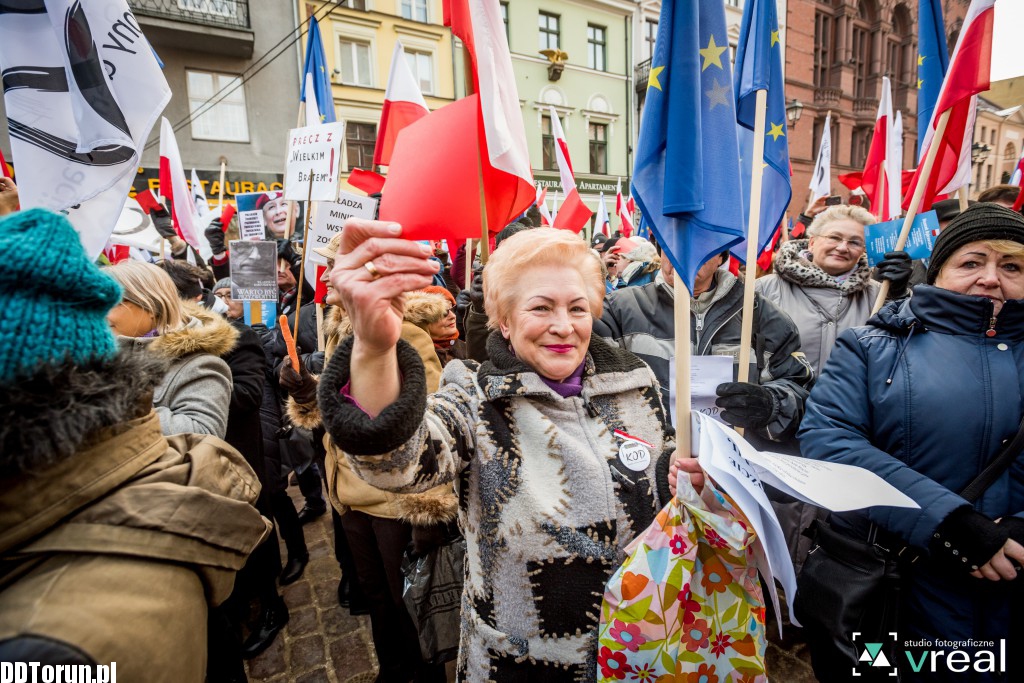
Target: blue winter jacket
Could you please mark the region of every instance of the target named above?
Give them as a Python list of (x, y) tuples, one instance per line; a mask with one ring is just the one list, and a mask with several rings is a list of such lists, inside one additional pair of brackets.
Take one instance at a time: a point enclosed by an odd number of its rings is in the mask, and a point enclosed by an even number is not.
[[(798, 436), (804, 457), (859, 466), (873, 471), (920, 504), (920, 509), (878, 507), (854, 513), (832, 514), (835, 527), (863, 539), (870, 520), (918, 549), (926, 549), (938, 525), (951, 511), (968, 503), (957, 494), (996, 456), (1003, 441), (1014, 436), (1024, 410), (1024, 301), (1006, 301), (997, 319), (992, 317), (993, 305), (988, 299), (963, 295), (932, 286), (919, 285), (911, 299), (890, 302), (864, 326), (843, 331), (808, 401)], [(926, 557), (911, 569), (911, 580), (919, 584), (910, 597), (928, 587), (931, 595), (916, 606), (931, 613), (926, 620), (944, 627), (972, 630), (970, 613), (977, 614), (982, 593), (989, 595), (994, 588), (968, 576), (949, 578), (936, 573)], [(974, 506), (992, 519), (1024, 513), (1024, 457), (1019, 457)], [(991, 627), (1003, 620), (991, 613), (985, 620)]]

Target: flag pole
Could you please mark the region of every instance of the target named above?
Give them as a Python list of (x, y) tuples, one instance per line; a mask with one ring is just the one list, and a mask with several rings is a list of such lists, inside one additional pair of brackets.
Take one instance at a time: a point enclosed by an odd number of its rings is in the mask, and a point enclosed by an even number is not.
[(686, 457), (692, 457), (691, 432), (691, 309), (691, 295), (689, 289), (683, 281), (681, 273), (675, 272), (674, 299), (675, 357), (675, 373), (676, 401), (675, 412), (677, 459), (681, 453)]
[(968, 185), (966, 185), (961, 187), (958, 191), (959, 209), (961, 213), (967, 210), (969, 205), (968, 194)]
[[(767, 90), (759, 88), (756, 92), (753, 152), (751, 163), (751, 191), (749, 200), (747, 241), (743, 307), (741, 319), (741, 332), (738, 362), (738, 382), (749, 382), (749, 372), (753, 317), (760, 223), (765, 129), (767, 102)], [(742, 429), (737, 430), (742, 436)]]
[(471, 285), (472, 271), (472, 264), (473, 258), (472, 254), (473, 250), (473, 239), (466, 239), (464, 259), (465, 261), (465, 288), (469, 289)]
[[(300, 263), (300, 269), (299, 280), (297, 284), (297, 293), (295, 315), (293, 326), (293, 338), (298, 339), (298, 331), (302, 299), (302, 290), (305, 282), (304, 277), (305, 262), (307, 257), (306, 248), (309, 244), (307, 239), (304, 245)], [(308, 236), (311, 211), (311, 199), (313, 184), (313, 178), (315, 169), (311, 167), (307, 202), (305, 214), (305, 225), (304, 236)]]
[(218, 198), (218, 211), (223, 212), (224, 189), (226, 178), (226, 168), (227, 160), (225, 156), (220, 156), (220, 184)]
[[(946, 109), (941, 114), (936, 124), (936, 128), (918, 178), (916, 187), (895, 246), (895, 251), (903, 251), (930, 177), (939, 146), (943, 138), (950, 115), (951, 109)], [(882, 283), (872, 310), (872, 315), (878, 312), (886, 300), (891, 283), (886, 279)]]

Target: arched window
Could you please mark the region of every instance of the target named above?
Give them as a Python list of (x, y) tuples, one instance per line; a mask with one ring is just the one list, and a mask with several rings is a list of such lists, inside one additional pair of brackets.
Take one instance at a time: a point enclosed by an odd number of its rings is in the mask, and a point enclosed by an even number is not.
[(854, 74), (854, 83), (853, 94), (854, 98), (866, 98), (868, 78), (874, 57), (874, 44), (871, 33), (871, 26), (877, 22), (877, 8), (873, 0), (861, 0), (858, 7), (858, 14), (853, 23), (851, 52)]
[(895, 86), (906, 86), (916, 82), (915, 65), (913, 51), (914, 47), (913, 40), (914, 25), (907, 5), (900, 3), (893, 10), (893, 31), (888, 40), (888, 49), (886, 69)]
[(1018, 154), (1016, 149), (1013, 143), (1007, 143), (1004, 149), (1004, 161), (1015, 162), (1019, 159)]

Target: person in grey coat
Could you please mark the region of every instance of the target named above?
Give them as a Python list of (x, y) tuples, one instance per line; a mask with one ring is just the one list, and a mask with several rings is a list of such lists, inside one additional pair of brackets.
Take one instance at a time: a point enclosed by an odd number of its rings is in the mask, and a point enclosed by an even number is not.
[[(862, 207), (841, 205), (832, 207), (817, 215), (808, 230), (809, 239), (788, 241), (779, 251), (774, 260), (774, 274), (759, 278), (756, 283), (756, 291), (788, 314), (798, 327), (804, 353), (816, 373), (824, 366), (841, 331), (865, 324), (869, 318), (881, 284), (872, 279), (866, 253), (865, 226), (875, 223), (875, 218)], [(912, 271), (912, 263), (905, 252), (890, 252), (878, 266), (878, 276), (891, 281), (888, 299), (904, 298)]]
[(165, 435), (184, 433), (207, 434), (225, 438), (232, 391), (232, 373), (222, 357), (236, 345), (239, 333), (220, 316), (197, 306), (188, 306), (179, 299), (175, 285), (168, 274), (155, 265), (136, 261), (125, 261), (104, 270), (122, 286), (124, 294), (121, 302), (106, 316), (121, 347), (149, 353), (170, 361), (169, 369), (154, 393), (154, 407)]

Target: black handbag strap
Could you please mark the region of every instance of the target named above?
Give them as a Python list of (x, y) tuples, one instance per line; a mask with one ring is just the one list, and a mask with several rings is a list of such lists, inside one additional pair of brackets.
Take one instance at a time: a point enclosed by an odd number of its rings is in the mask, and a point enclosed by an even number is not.
[(1016, 433), (1009, 442), (1004, 442), (1004, 446), (994, 460), (973, 480), (961, 491), (960, 496), (969, 502), (973, 503), (1000, 477), (1024, 449), (1024, 417), (1022, 417), (1020, 424)]

